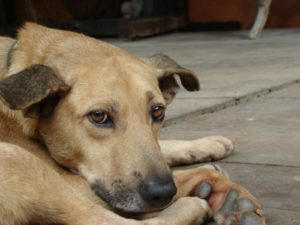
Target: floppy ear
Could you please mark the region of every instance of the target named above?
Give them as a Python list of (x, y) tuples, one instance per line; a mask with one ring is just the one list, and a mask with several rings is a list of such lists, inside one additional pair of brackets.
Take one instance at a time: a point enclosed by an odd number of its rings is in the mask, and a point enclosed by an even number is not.
[(200, 89), (200, 85), (198, 79), (193, 72), (189, 70), (178, 65), (174, 60), (167, 56), (162, 54), (157, 54), (145, 59), (145, 61), (149, 63), (157, 69), (159, 85), (167, 104), (171, 102), (179, 90), (179, 86), (175, 78), (175, 74), (179, 76), (181, 83), (184, 88), (189, 91), (197, 91)]
[(46, 117), (50, 116), (53, 111), (55, 106), (60, 98), (66, 94), (69, 91), (70, 87), (64, 83), (60, 77), (58, 77), (54, 70), (47, 66), (38, 64), (30, 67), (16, 74), (10, 76), (0, 81), (0, 99), (10, 108), (14, 110), (22, 110), (24, 115), (24, 116), (33, 118)]

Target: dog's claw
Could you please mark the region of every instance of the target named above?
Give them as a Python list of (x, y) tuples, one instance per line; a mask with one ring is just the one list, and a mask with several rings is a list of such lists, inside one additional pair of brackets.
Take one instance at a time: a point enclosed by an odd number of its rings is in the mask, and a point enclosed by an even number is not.
[(223, 173), (223, 170), (219, 165), (215, 164), (211, 164), (214, 168), (215, 170), (221, 173)]
[(195, 192), (196, 196), (197, 196), (202, 199), (207, 199), (209, 196), (212, 190), (212, 188), (211, 184), (208, 184), (210, 183), (203, 181), (205, 182), (202, 182), (196, 187)]

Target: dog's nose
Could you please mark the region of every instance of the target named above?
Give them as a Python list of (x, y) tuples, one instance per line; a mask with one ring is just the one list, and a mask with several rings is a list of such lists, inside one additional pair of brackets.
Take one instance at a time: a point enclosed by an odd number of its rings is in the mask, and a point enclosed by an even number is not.
[(154, 207), (164, 206), (165, 205), (170, 202), (173, 197), (176, 193), (177, 189), (173, 180), (171, 176), (166, 177), (162, 178), (157, 177), (153, 177), (146, 179), (140, 187), (140, 188), (139, 192), (142, 198)]

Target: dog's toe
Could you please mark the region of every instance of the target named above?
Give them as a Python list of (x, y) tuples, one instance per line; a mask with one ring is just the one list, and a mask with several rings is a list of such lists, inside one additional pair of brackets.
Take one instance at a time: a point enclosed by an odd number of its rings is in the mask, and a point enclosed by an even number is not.
[(229, 176), (227, 172), (220, 166), (218, 164), (212, 163), (211, 164), (207, 164), (203, 166), (200, 167), (215, 171), (219, 173), (224, 175), (225, 177), (229, 178)]
[(217, 142), (223, 145), (227, 153), (228, 154), (229, 154), (234, 151), (234, 145), (233, 141), (232, 141), (229, 139), (225, 137), (221, 136), (211, 136), (206, 138), (210, 139), (209, 140)]

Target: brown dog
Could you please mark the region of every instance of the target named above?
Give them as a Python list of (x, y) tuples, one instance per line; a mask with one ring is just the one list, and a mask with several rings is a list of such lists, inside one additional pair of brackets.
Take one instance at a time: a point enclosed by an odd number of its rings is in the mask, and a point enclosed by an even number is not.
[[(213, 216), (218, 224), (227, 224), (258, 225), (265, 224), (259, 205), (254, 197), (244, 189), (230, 181), (217, 167), (209, 166), (188, 170), (171, 172), (169, 166), (205, 161), (206, 158), (219, 159), (233, 152), (232, 142), (222, 137), (211, 137), (190, 141), (158, 141), (158, 134), (161, 127), (166, 106), (175, 95), (178, 88), (174, 75), (178, 74), (182, 84), (188, 91), (199, 90), (199, 83), (192, 72), (181, 67), (167, 56), (157, 55), (147, 59), (136, 58), (113, 46), (79, 34), (51, 29), (33, 24), (26, 24), (19, 34), (17, 40), (6, 38), (0, 38), (0, 208), (0, 225), (39, 223), (51, 223), (73, 225), (124, 225), (146, 224), (153, 225), (188, 225), (202, 222), (205, 216)], [(125, 212), (135, 218), (137, 213), (154, 212), (139, 220), (129, 219), (121, 216)]]

